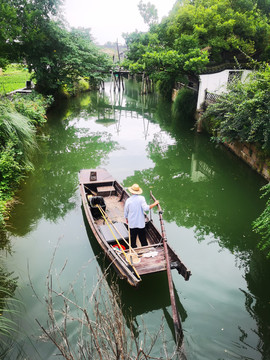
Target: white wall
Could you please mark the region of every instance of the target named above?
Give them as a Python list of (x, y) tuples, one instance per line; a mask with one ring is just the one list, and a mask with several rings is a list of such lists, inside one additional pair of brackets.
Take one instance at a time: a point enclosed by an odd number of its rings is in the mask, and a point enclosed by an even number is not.
[(205, 92), (206, 88), (209, 92), (220, 94), (223, 92), (227, 91), (227, 86), (229, 74), (230, 71), (242, 72), (242, 76), (241, 78), (242, 82), (246, 80), (247, 75), (252, 71), (250, 70), (235, 70), (231, 69), (233, 70), (225, 70), (218, 73), (208, 74), (204, 74), (199, 76), (199, 86), (197, 104), (197, 110), (199, 110), (204, 102)]

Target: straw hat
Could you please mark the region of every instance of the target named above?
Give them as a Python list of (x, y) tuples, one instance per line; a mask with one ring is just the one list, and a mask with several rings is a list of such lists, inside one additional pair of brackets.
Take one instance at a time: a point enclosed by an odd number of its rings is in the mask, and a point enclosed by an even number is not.
[(127, 189), (131, 192), (129, 193), (136, 194), (142, 194), (143, 190), (140, 188), (138, 184), (133, 184), (132, 186)]

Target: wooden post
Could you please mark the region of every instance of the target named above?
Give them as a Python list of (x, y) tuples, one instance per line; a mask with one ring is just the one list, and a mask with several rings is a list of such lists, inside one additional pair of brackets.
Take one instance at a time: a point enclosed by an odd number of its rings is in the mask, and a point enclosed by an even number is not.
[(118, 38), (116, 43), (117, 47), (117, 50), (119, 63), (120, 65), (120, 55), (118, 43)]
[[(167, 273), (168, 281), (170, 296), (172, 310), (172, 314), (174, 326), (176, 341), (177, 346), (180, 346), (182, 342), (183, 338), (183, 332), (182, 328), (179, 314), (177, 310), (175, 297), (172, 278), (170, 263), (170, 262), (167, 245), (167, 240), (162, 214), (163, 213), (159, 204), (158, 205), (159, 217), (160, 221), (162, 238), (163, 242), (165, 256)], [(155, 197), (153, 195), (151, 191), (150, 194), (153, 200), (156, 201)]]
[(114, 93), (116, 90), (116, 79), (115, 74), (113, 74), (114, 84)]
[(204, 110), (200, 109), (196, 111), (197, 128), (197, 133), (201, 133), (202, 131), (202, 117), (203, 111)]
[(110, 91), (111, 93), (111, 89), (113, 80), (113, 73), (111, 69), (111, 73), (110, 86)]

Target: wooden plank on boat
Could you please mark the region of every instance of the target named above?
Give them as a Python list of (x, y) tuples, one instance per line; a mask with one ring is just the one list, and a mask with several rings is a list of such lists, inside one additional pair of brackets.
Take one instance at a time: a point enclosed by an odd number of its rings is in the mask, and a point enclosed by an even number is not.
[[(141, 256), (140, 258), (141, 262), (138, 264), (136, 264), (136, 268), (139, 274), (142, 275), (159, 272), (167, 270), (166, 269), (166, 264), (164, 256), (164, 252), (162, 248), (160, 248), (154, 251), (158, 254), (153, 257), (145, 257)], [(144, 253), (145, 256), (148, 253)]]
[(116, 191), (114, 187), (115, 186), (100, 186), (98, 187), (97, 188), (97, 195), (100, 196), (109, 196), (116, 195)]
[[(82, 169), (79, 174), (80, 180), (81, 183), (86, 184), (90, 183), (109, 182), (113, 182), (114, 180), (114, 178), (104, 169)], [(91, 174), (91, 172), (96, 172), (96, 180), (90, 180)]]

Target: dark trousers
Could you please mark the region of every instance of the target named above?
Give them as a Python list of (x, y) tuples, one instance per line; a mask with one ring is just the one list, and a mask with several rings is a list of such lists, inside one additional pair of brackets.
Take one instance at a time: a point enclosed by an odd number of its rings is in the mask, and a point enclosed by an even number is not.
[(148, 245), (146, 238), (145, 228), (131, 228), (130, 230), (131, 242), (131, 246), (132, 248), (136, 248), (136, 240), (138, 234), (139, 238), (139, 239), (141, 243), (141, 246), (145, 246)]

